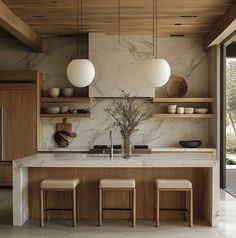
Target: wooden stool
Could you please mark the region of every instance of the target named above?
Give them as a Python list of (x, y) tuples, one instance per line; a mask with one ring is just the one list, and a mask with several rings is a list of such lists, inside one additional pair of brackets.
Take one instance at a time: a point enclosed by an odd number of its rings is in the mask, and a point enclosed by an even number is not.
[[(154, 210), (153, 217), (155, 221), (157, 227), (159, 226), (159, 222), (160, 216), (159, 217), (160, 211), (161, 210), (169, 210), (173, 211), (174, 210), (185, 211), (185, 216), (187, 220), (187, 213), (189, 216), (189, 226), (192, 227), (193, 225), (193, 193), (192, 184), (189, 180), (181, 179), (158, 179), (155, 181), (154, 192)], [(186, 206), (188, 206), (184, 209), (160, 209), (160, 199), (159, 199), (161, 190), (162, 191), (182, 191), (186, 192)]]
[[(99, 216), (98, 225), (102, 227), (103, 211), (106, 210), (128, 210), (129, 212), (129, 218), (133, 217), (132, 218), (132, 227), (136, 226), (136, 195), (135, 180), (131, 179), (101, 179), (99, 185), (99, 211), (98, 218)], [(103, 208), (103, 191), (113, 191), (116, 190), (124, 190), (129, 191), (129, 208)], [(130, 206), (131, 196), (132, 198), (132, 209)]]
[[(79, 212), (79, 204), (76, 198), (76, 193), (77, 189), (76, 189), (79, 183), (79, 179), (63, 179), (59, 180), (49, 179), (45, 179), (47, 180), (43, 180), (40, 184), (40, 226), (43, 227), (44, 225), (44, 212), (46, 212), (46, 220), (48, 220), (48, 211), (62, 210), (72, 211), (72, 226), (76, 226), (76, 206), (77, 208), (77, 212)], [(72, 207), (71, 209), (61, 208), (48, 208), (47, 205), (47, 192), (49, 192), (50, 191), (65, 191), (72, 192)], [(44, 194), (45, 196), (45, 207), (44, 204)]]

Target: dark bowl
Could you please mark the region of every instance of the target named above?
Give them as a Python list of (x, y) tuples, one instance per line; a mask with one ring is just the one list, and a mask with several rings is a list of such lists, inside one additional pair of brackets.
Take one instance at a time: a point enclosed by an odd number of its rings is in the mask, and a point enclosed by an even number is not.
[(179, 141), (179, 144), (184, 147), (187, 148), (197, 148), (201, 146), (202, 142), (199, 140), (191, 140), (189, 141)]

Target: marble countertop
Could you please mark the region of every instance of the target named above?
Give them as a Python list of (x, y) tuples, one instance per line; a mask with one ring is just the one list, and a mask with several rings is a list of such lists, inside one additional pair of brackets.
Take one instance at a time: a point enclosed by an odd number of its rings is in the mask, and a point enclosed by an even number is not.
[[(201, 153), (214, 153), (216, 149), (212, 148), (192, 148), (174, 147), (163, 147), (161, 148), (150, 148), (153, 153), (156, 153), (161, 152), (159, 153), (166, 152), (186, 152), (190, 153), (194, 152)], [(76, 147), (58, 148), (45, 147), (43, 148), (39, 148), (38, 152), (79, 152), (83, 153), (91, 151), (90, 150), (90, 148), (86, 147)]]
[(112, 162), (108, 155), (101, 154), (63, 153), (38, 153), (34, 155), (25, 157), (21, 159), (13, 161), (14, 166), (19, 167), (69, 167), (84, 167), (117, 168), (131, 168), (154, 167), (213, 167), (218, 161), (215, 155), (216, 154), (214, 149), (203, 150), (205, 151), (200, 150), (199, 153), (195, 150), (193, 152), (195, 153), (182, 153), (179, 150), (178, 153), (172, 153), (175, 151), (166, 151), (166, 153), (156, 153), (139, 155), (135, 155), (130, 159), (124, 159), (119, 155), (115, 155)]

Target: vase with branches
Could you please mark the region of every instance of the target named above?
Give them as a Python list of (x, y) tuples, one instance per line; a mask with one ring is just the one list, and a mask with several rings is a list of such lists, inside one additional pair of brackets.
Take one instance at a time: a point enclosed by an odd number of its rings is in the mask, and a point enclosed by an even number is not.
[(105, 109), (105, 113), (106, 112), (112, 116), (115, 120), (117, 125), (119, 126), (122, 138), (122, 154), (124, 158), (130, 158), (132, 153), (131, 144), (131, 136), (134, 132), (138, 130), (138, 126), (140, 126), (142, 122), (150, 117), (149, 112), (149, 110), (144, 108), (144, 105), (139, 102), (134, 98), (129, 96), (129, 94), (124, 94), (121, 98), (113, 100), (112, 101), (109, 106), (109, 107)]

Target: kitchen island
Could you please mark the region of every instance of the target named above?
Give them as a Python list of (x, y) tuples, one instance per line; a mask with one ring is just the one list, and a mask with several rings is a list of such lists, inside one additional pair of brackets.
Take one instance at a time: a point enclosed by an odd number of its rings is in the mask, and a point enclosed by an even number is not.
[[(219, 179), (219, 162), (217, 159), (215, 149), (193, 149), (164, 148), (153, 150), (152, 154), (135, 155), (129, 160), (121, 158), (120, 155), (114, 155), (113, 162), (108, 155), (69, 153), (40, 153), (17, 160), (13, 162), (13, 225), (22, 225), (30, 218), (39, 219), (39, 185), (42, 180), (48, 178), (60, 179), (67, 178), (80, 178), (79, 192), (80, 216), (83, 219), (96, 219), (98, 206), (98, 181), (102, 178), (133, 178), (136, 180), (137, 196), (137, 219), (151, 219), (153, 206), (153, 183), (156, 178), (177, 178), (188, 179), (193, 183), (194, 197), (194, 219), (205, 219), (209, 225), (214, 226), (218, 225)], [(161, 207), (171, 207), (180, 208), (185, 205), (184, 194), (182, 193), (164, 192), (161, 198)], [(124, 193), (118, 194), (109, 194), (109, 200), (105, 197), (105, 204), (112, 206), (127, 206), (128, 194)], [(58, 206), (69, 207), (71, 198), (65, 194), (59, 195), (53, 192), (49, 198), (49, 206)], [(183, 218), (183, 214), (175, 211), (161, 212), (161, 218)], [(127, 212), (123, 211), (119, 213), (115, 212), (105, 213), (105, 218), (110, 218), (127, 217)], [(55, 214), (57, 217), (67, 218), (69, 214), (65, 212)], [(51, 211), (50, 218), (55, 216), (54, 212)]]

